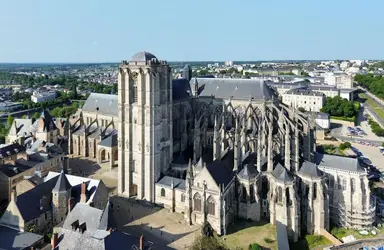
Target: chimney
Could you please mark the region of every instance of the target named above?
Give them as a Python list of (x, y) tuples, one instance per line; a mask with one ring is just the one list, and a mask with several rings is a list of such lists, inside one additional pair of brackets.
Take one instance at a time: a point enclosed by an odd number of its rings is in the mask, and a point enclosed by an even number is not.
[(55, 249), (57, 247), (58, 239), (58, 233), (55, 233), (52, 235), (51, 242), (52, 249)]
[(74, 206), (74, 198), (72, 197), (71, 196), (68, 200), (68, 211), (71, 212)]
[(84, 182), (82, 182), (81, 187), (81, 191), (80, 202), (82, 203), (86, 203), (86, 183)]
[(14, 188), (12, 188), (11, 196), (11, 200), (13, 200), (16, 204), (17, 200), (17, 194), (15, 186)]
[(139, 249), (142, 250), (144, 249), (144, 239), (143, 235), (141, 235), (140, 240), (140, 244)]

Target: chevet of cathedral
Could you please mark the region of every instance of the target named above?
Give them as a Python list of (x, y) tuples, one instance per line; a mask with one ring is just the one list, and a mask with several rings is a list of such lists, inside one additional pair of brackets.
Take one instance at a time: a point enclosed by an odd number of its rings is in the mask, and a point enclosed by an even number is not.
[(99, 124), (91, 122), (102, 117), (106, 126), (117, 130), (117, 152), (112, 159), (118, 162), (118, 195), (140, 199), (163, 206), (174, 212), (184, 213), (186, 224), (208, 224), (219, 234), (224, 235), (229, 224), (236, 223), (239, 219), (266, 220), (273, 224), (280, 223), (284, 225), (291, 240), (297, 241), (301, 234), (319, 234), (323, 229), (329, 230), (330, 224), (354, 229), (369, 228), (375, 221), (375, 201), (370, 191), (367, 174), (359, 164), (357, 159), (316, 153), (316, 124), (314, 118), (280, 102), (274, 89), (268, 87), (262, 79), (193, 78), (191, 66), (186, 65), (177, 79), (173, 79), (172, 70), (168, 63), (147, 52), (138, 52), (128, 61), (122, 61), (118, 70), (118, 95), (91, 94), (82, 111), (82, 118), (87, 117), (88, 123)]

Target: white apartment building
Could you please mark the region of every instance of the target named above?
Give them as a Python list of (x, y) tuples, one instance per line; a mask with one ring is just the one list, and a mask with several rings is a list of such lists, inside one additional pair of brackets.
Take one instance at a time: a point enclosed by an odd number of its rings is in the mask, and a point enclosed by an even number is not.
[(325, 83), (329, 84), (327, 85), (335, 86), (338, 88), (352, 88), (353, 86), (353, 77), (350, 75), (343, 73), (339, 73), (329, 72), (324, 76), (325, 78)]
[(305, 109), (307, 111), (312, 111), (319, 112), (320, 110), (323, 106), (325, 102), (325, 95), (322, 93), (316, 92), (309, 89), (291, 89), (282, 95), (282, 102), (287, 105), (295, 108), (299, 108), (301, 107)]
[(226, 66), (232, 67), (234, 64), (234, 62), (232, 61), (226, 61), (225, 63), (225, 67)]
[(332, 98), (336, 96), (339, 96), (340, 91), (339, 90), (339, 89), (334, 86), (322, 85), (310, 85), (311, 90), (322, 93), (323, 94), (327, 97), (331, 97)]
[(46, 91), (48, 92), (40, 92), (34, 91), (32, 96), (31, 97), (31, 101), (35, 103), (46, 102), (52, 100), (54, 100), (56, 97), (56, 92)]

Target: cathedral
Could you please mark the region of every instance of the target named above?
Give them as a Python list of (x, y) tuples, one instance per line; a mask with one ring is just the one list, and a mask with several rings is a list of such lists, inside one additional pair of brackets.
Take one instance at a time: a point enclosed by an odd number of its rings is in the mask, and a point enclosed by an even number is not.
[(258, 221), (262, 220), (285, 225), (289, 239), (295, 241), (304, 234), (318, 234), (334, 225), (352, 228), (370, 228), (375, 221), (375, 200), (371, 194), (366, 172), (359, 164), (357, 159), (316, 153), (316, 125), (314, 117), (282, 104), (279, 100), (275, 90), (267, 86), (264, 81), (248, 79), (192, 78), (192, 69), (187, 65), (182, 71), (182, 77), (173, 80), (171, 67), (164, 61), (147, 52), (141, 52), (133, 55), (130, 61), (122, 61), (119, 68), (117, 106), (113, 114), (117, 113), (117, 119), (110, 119), (117, 131), (118, 192), (120, 196), (133, 197), (163, 206), (173, 212), (183, 213), (187, 224), (209, 224), (218, 234), (226, 235), (227, 226), (241, 219)]

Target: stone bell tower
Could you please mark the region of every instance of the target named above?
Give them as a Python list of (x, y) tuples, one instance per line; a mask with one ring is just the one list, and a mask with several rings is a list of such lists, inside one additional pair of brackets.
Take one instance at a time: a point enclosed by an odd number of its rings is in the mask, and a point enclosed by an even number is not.
[(163, 171), (167, 169), (171, 163), (173, 150), (172, 127), (172, 82), (171, 69), (166, 61), (160, 61), (153, 54), (146, 52), (141, 52), (134, 55), (129, 62), (123, 61), (119, 68), (118, 83), (118, 117), (118, 190), (119, 194), (126, 196), (137, 196), (138, 199), (144, 199), (154, 203), (155, 192), (155, 184)]

